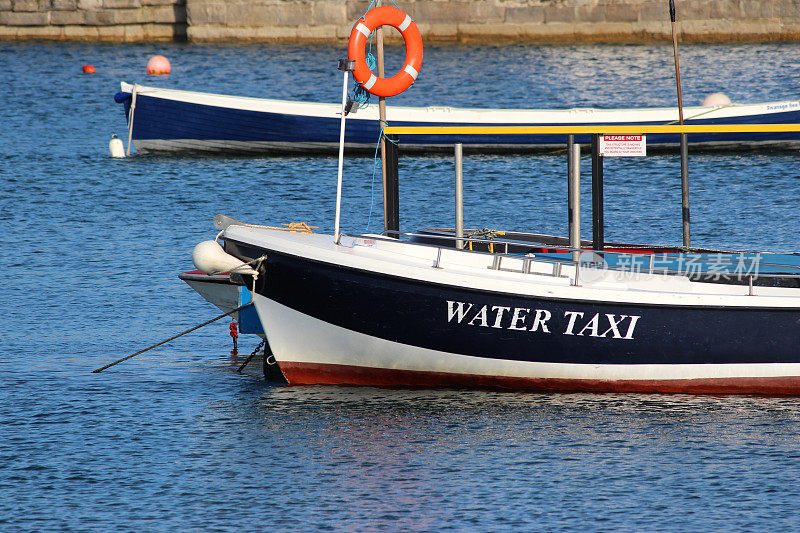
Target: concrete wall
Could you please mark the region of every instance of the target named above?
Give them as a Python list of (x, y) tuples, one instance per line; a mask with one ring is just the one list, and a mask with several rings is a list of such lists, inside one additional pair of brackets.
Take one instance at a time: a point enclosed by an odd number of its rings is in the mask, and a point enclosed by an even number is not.
[[(0, 39), (20, 39), (143, 41), (187, 40), (195, 42), (232, 41), (327, 41), (346, 40), (355, 19), (363, 13), (369, 2), (362, 0), (0, 0)], [(416, 20), (426, 41), (477, 42), (529, 42), (552, 43), (589, 42), (642, 42), (670, 40), (667, 0), (402, 0), (397, 3)], [(800, 0), (676, 0), (681, 38), (686, 42), (800, 41)]]

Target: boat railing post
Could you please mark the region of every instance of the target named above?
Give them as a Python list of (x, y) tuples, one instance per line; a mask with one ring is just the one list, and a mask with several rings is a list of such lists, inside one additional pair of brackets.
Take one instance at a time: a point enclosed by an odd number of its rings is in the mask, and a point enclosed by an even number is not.
[(573, 261), (578, 261), (580, 254), (580, 145), (574, 142), (574, 135), (569, 135), (567, 144), (568, 148), (568, 215), (569, 237), (569, 245), (572, 250)]
[(339, 244), (341, 239), (340, 228), (341, 203), (342, 187), (343, 165), (345, 134), (347, 93), (348, 89), (348, 77), (350, 72), (354, 69), (355, 61), (347, 59), (339, 60), (339, 65), (338, 69), (343, 72), (343, 84), (341, 114), (340, 128), (339, 151), (337, 182), (337, 186), (334, 227), (335, 243)]
[(523, 273), (529, 274), (531, 273), (532, 259), (529, 255), (526, 255), (523, 259), (523, 264), (522, 269)]
[(461, 250), (464, 246), (463, 237), (464, 228), (463, 227), (463, 148), (462, 143), (456, 143), (454, 149), (455, 171), (455, 219), (456, 241), (456, 248)]
[(581, 265), (580, 261), (578, 261), (574, 263), (575, 269), (572, 285), (578, 287), (576, 286), (580, 286), (580, 280), (579, 282), (580, 274), (580, 265)]
[(748, 279), (748, 293), (749, 297), (754, 295), (753, 288), (753, 276), (749, 274)]
[(690, 246), (690, 218), (688, 172), (688, 142), (686, 133), (682, 133), (680, 137), (681, 169), (682, 212), (683, 246), (688, 249)]
[(441, 268), (441, 261), (442, 249), (441, 247), (437, 247), (437, 255), (434, 263), (433, 268)]
[(602, 251), (604, 247), (603, 179), (603, 157), (600, 153), (600, 134), (592, 134), (592, 140), (591, 144), (592, 154), (592, 206), (593, 228), (593, 250), (598, 251)]

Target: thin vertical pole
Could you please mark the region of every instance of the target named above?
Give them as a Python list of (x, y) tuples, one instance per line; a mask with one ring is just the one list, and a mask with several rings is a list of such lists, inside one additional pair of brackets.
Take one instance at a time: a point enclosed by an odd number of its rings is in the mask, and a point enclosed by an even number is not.
[[(688, 175), (688, 141), (686, 133), (682, 133), (680, 137), (681, 167), (682, 214), (683, 246), (687, 248), (690, 246), (690, 219), (689, 198)], [(679, 118), (679, 124), (683, 126), (684, 122), (682, 103), (682, 96), (677, 43), (677, 32), (676, 13), (674, 0), (669, 0), (669, 8), (671, 23), (676, 80), (678, 104)]]
[(463, 236), (464, 232), (463, 221), (463, 148), (462, 143), (456, 143), (454, 152), (455, 164), (455, 220), (456, 248), (463, 249)]
[(683, 116), (682, 101), (681, 86), (679, 66), (677, 42), (677, 32), (676, 13), (674, 0), (669, 0), (669, 8), (671, 21), (672, 37), (674, 57), (674, 61), (676, 76), (677, 96), (678, 100), (679, 122), (683, 126)]
[(343, 71), (343, 85), (340, 129), (339, 152), (337, 180), (336, 206), (335, 209), (335, 226), (334, 230), (335, 238), (335, 243), (339, 245), (341, 236), (340, 231), (341, 200), (342, 192), (343, 170), (343, 162), (344, 150), (346, 117), (345, 110), (347, 100), (348, 82), (349, 71), (345, 68)]
[[(388, 209), (389, 201), (391, 194), (388, 189), (392, 185), (388, 182), (386, 152), (386, 142), (382, 134), (379, 140), (380, 144), (384, 208), (384, 226), (387, 231), (390, 229), (390, 218)], [(377, 76), (381, 78), (385, 77), (384, 58), (384, 35), (382, 25), (376, 28), (376, 60)], [(386, 114), (386, 99), (382, 96), (378, 98), (379, 120), (379, 132), (387, 125)], [(376, 0), (376, 7), (382, 6), (382, 0)]]
[(600, 153), (599, 146), (599, 134), (593, 134), (591, 142), (592, 156), (592, 206), (593, 228), (593, 250), (603, 251), (604, 247), (603, 178), (603, 157)]
[(580, 248), (581, 244), (580, 237), (580, 145), (574, 142), (574, 135), (568, 135), (568, 214), (569, 236), (569, 247), (574, 250), (572, 254), (574, 262), (580, 260)]
[(683, 245), (686, 249), (690, 247), (690, 217), (689, 196), (688, 173), (688, 143), (686, 134), (681, 134), (681, 180), (682, 202), (682, 218), (683, 240)]

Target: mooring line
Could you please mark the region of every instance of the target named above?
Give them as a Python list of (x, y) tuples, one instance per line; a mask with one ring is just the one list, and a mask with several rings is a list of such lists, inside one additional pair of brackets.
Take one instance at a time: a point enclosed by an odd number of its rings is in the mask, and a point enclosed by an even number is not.
[(100, 368), (93, 370), (92, 373), (99, 373), (108, 368), (132, 358), (138, 355), (175, 339), (186, 334), (196, 330), (207, 325), (225, 317), (233, 314), (253, 304), (252, 301), (233, 310), (218, 316), (201, 324), (171, 337), (158, 343), (136, 352), (123, 358), (108, 364)]

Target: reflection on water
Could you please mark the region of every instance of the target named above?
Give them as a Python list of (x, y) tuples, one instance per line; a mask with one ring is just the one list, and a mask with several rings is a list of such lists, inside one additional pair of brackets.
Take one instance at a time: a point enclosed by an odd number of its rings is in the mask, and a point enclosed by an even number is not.
[[(216, 233), (210, 221), (217, 212), (255, 223), (305, 221), (331, 231), (336, 170), (336, 158), (279, 158), (139, 157), (118, 161), (107, 157), (108, 138), (125, 130), (121, 109), (111, 100), (120, 80), (223, 93), (335, 102), (341, 81), (334, 65), (344, 49), (322, 46), (1, 44), (0, 55), (26, 67), (6, 76), (0, 96), (0, 198), (3, 334), (0, 340), (0, 530), (362, 530), (652, 530), (789, 529), (795, 525), (798, 404), (795, 399), (629, 395), (547, 395), (461, 391), (416, 391), (266, 385), (256, 371), (239, 375), (230, 361), (228, 327), (223, 320), (97, 375), (89, 371), (214, 317), (218, 313), (176, 277), (190, 266), (189, 250)], [(413, 88), (390, 104), (538, 107), (673, 105), (671, 47), (661, 46), (427, 47), (422, 75)], [(798, 154), (702, 154), (690, 159), (694, 243), (797, 252)], [(465, 223), (470, 226), (565, 233), (566, 169), (562, 158), (540, 155), (465, 157)], [(606, 160), (606, 235), (611, 239), (672, 244), (681, 242), (679, 160), (658, 154), (645, 160)], [(687, 105), (719, 90), (742, 102), (797, 98), (798, 44), (680, 47)], [(401, 158), (401, 224), (403, 230), (453, 224), (452, 161), (447, 156)], [(364, 231), (370, 211), (372, 159), (354, 157), (346, 161), (343, 220), (346, 231)], [(167, 78), (143, 76), (147, 56), (162, 52), (172, 60), (173, 74)], [(588, 161), (583, 179), (584, 235), (590, 235)], [(92, 62), (98, 74), (80, 75), (81, 64)], [(249, 352), (257, 342), (242, 337), (241, 352)]]

